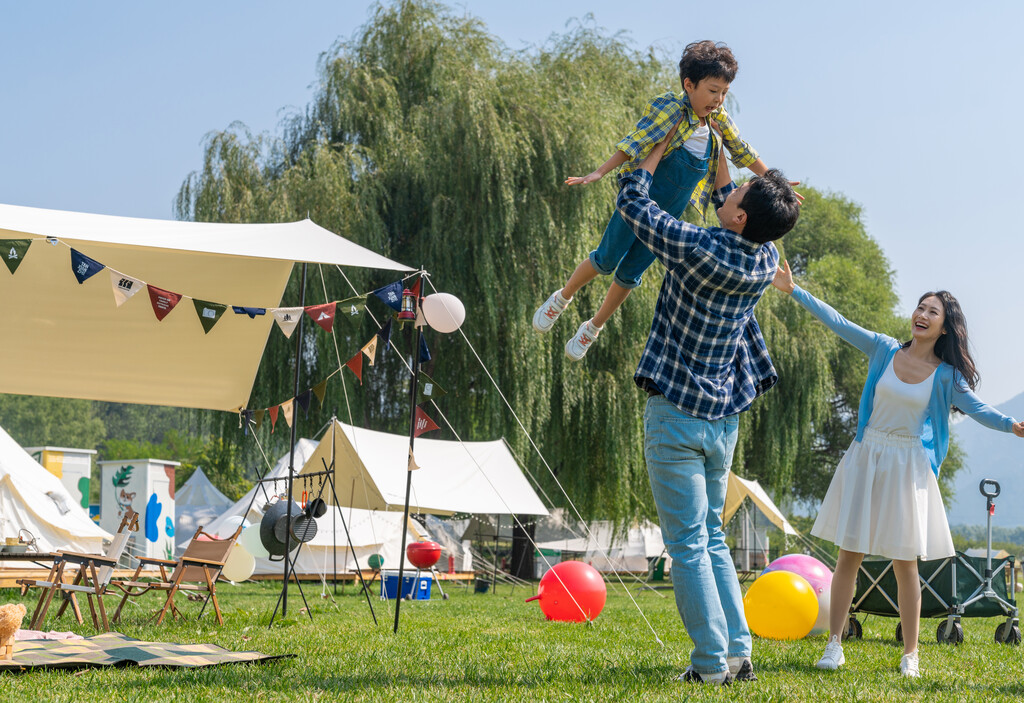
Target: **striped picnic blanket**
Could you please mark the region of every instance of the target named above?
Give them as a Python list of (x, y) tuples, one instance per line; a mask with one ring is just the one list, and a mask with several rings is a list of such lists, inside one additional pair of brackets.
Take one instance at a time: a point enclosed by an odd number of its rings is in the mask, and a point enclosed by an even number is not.
[(76, 640), (28, 640), (15, 642), (13, 661), (0, 661), (0, 671), (24, 671), (37, 668), (52, 669), (73, 669), (106, 666), (133, 666), (198, 667), (238, 662), (269, 661), (289, 657), (294, 655), (266, 655), (259, 652), (234, 652), (213, 644), (180, 644), (137, 640), (116, 632), (109, 632), (92, 637)]

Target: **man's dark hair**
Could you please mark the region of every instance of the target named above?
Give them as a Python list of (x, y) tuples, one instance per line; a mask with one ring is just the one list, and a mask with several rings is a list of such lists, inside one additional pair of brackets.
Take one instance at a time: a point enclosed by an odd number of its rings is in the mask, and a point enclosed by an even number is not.
[(759, 243), (763, 243), (779, 239), (794, 227), (798, 219), (800, 211), (800, 204), (795, 192), (782, 172), (777, 169), (771, 169), (762, 176), (751, 178), (749, 189), (745, 192), (739, 207), (745, 211), (747, 218), (742, 234), (744, 238)]
[(689, 78), (695, 85), (705, 78), (718, 78), (732, 84), (738, 70), (738, 64), (732, 52), (727, 45), (721, 42), (718, 43), (708, 40), (689, 43), (685, 48), (679, 64), (679, 73), (681, 85), (684, 79)]

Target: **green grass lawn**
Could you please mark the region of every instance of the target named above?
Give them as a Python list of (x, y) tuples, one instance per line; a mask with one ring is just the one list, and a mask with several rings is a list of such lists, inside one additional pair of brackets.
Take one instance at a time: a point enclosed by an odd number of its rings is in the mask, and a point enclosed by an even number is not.
[[(212, 642), (231, 649), (294, 654), (294, 658), (265, 664), (235, 664), (199, 669), (94, 669), (81, 672), (0, 673), (0, 701), (324, 701), (345, 700), (632, 701), (749, 699), (758, 700), (1019, 700), (1024, 698), (1024, 650), (994, 643), (995, 620), (966, 619), (964, 644), (958, 647), (935, 644), (935, 620), (924, 621), (921, 651), (922, 677), (915, 681), (903, 680), (896, 671), (902, 650), (894, 640), (895, 619), (871, 617), (864, 620), (864, 639), (846, 644), (847, 665), (833, 674), (812, 668), (824, 645), (824, 636), (791, 643), (754, 639), (754, 662), (760, 681), (718, 689), (684, 684), (673, 680), (686, 666), (691, 645), (682, 628), (670, 591), (636, 593), (636, 598), (666, 646), (660, 647), (621, 588), (611, 589), (605, 610), (593, 625), (545, 622), (537, 603), (523, 603), (531, 593), (503, 585), (496, 596), (449, 587), (450, 600), (404, 602), (399, 633), (393, 634), (393, 604), (372, 600), (380, 623), (374, 627), (365, 601), (350, 587), (334, 600), (322, 597), (319, 583), (303, 586), (314, 609), (314, 621), (299, 612), (303, 604), (294, 587), (290, 592), (288, 618), (266, 627), (280, 587), (270, 584), (222, 585), (219, 590), (226, 623), (222, 628), (208, 616), (197, 622), (198, 604), (181, 600), (188, 618), (158, 626), (146, 620), (159, 603), (157, 597), (143, 598), (116, 629), (135, 638), (182, 642)], [(46, 626), (95, 635), (91, 626), (80, 627), (67, 617)], [(17, 591), (1, 591), (0, 602), (17, 601)]]

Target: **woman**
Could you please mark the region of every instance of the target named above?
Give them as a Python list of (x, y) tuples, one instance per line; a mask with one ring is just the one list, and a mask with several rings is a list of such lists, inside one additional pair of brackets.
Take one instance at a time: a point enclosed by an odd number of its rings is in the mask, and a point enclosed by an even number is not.
[(950, 409), (965, 413), (985, 426), (1024, 437), (1024, 422), (1017, 422), (980, 401), (973, 391), (980, 377), (969, 352), (965, 320), (958, 301), (946, 291), (924, 293), (911, 317), (911, 340), (904, 343), (885, 335), (864, 330), (794, 284), (788, 261), (779, 268), (772, 285), (791, 296), (838, 335), (869, 356), (869, 374), (860, 400), (857, 435), (837, 468), (811, 532), (841, 547), (831, 587), (830, 633), (825, 653), (815, 666), (834, 671), (846, 661), (840, 639), (853, 598), (858, 568), (865, 553), (891, 558), (898, 586), (898, 603), (905, 646), (899, 669), (904, 676), (919, 676), (918, 640), (921, 599), (916, 558), (936, 559), (955, 555), (937, 482), (938, 471), (948, 449)]

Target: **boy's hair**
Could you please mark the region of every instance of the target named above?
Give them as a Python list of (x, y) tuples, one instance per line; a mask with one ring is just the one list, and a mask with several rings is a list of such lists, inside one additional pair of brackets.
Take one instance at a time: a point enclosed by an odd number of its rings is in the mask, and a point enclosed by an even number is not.
[(731, 50), (725, 43), (705, 40), (688, 44), (685, 48), (679, 63), (679, 74), (681, 83), (688, 77), (695, 85), (705, 78), (718, 78), (730, 83), (734, 81), (738, 68), (738, 64)]
[(792, 187), (782, 172), (777, 169), (771, 169), (762, 176), (751, 178), (750, 185), (738, 206), (745, 211), (747, 218), (742, 234), (744, 238), (761, 244), (779, 239), (794, 227), (798, 219), (800, 211), (799, 201)]

